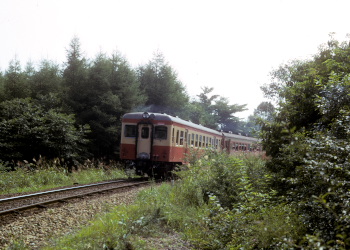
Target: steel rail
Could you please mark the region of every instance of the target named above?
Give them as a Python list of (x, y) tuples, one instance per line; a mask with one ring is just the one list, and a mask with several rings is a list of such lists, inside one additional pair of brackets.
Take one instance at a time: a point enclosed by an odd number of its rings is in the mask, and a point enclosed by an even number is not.
[(96, 186), (110, 184), (121, 182), (123, 182), (126, 180), (116, 180), (118, 181), (114, 181), (99, 183), (91, 184), (66, 188), (54, 190), (41, 192), (26, 195), (10, 197), (2, 199), (0, 199), (0, 203), (2, 203), (12, 201), (25, 199), (33, 197), (37, 197), (49, 194), (57, 193), (66, 191), (70, 191), (76, 189), (81, 189)]
[(83, 194), (74, 195), (70, 196), (63, 197), (42, 202), (24, 206), (14, 208), (6, 210), (0, 211), (0, 215), (3, 215), (22, 210), (38, 207), (45, 207), (46, 204), (49, 204), (57, 202), (63, 202), (66, 200), (81, 197), (86, 196), (91, 194), (100, 193), (117, 189), (121, 189), (122, 188), (135, 186), (143, 184), (150, 183), (150, 181), (142, 181), (144, 182), (139, 182), (111, 188), (103, 189)]

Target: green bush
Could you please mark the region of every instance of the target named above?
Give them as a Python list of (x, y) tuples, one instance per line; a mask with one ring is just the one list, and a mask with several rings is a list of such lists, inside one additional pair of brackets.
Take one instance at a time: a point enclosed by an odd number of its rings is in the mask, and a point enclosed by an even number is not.
[(60, 157), (68, 159), (82, 159), (86, 154), (85, 147), (87, 143), (85, 137), (88, 130), (88, 126), (81, 126), (78, 130), (75, 126), (75, 120), (74, 116), (61, 113), (59, 109), (48, 109), (39, 102), (26, 97), (26, 99), (15, 99), (0, 103), (0, 142), (1, 160), (7, 161), (28, 160), (28, 161), (41, 155), (51, 158)]
[(350, 247), (350, 212), (349, 207), (350, 197), (349, 193), (350, 187), (349, 179), (350, 167), (350, 140), (350, 66), (349, 62), (350, 48), (349, 41), (339, 42), (332, 37), (325, 45), (319, 47), (319, 51), (308, 61), (293, 61), (281, 66), (272, 73), (271, 83), (263, 88), (266, 95), (276, 101), (278, 111), (268, 120), (260, 119), (262, 143), (267, 154), (271, 160), (266, 164), (272, 175), (271, 187), (278, 192), (279, 198), (297, 207), (306, 229), (306, 236), (298, 239), (300, 247), (313, 249), (314, 248), (346, 249)]
[[(220, 249), (261, 248), (275, 248), (291, 246), (295, 240), (302, 235), (304, 231), (299, 218), (292, 207), (278, 203), (274, 191), (268, 191), (270, 178), (264, 166), (264, 162), (261, 158), (252, 156), (244, 156), (240, 159), (228, 157), (224, 154), (206, 156), (188, 171), (183, 174), (182, 185), (188, 185), (187, 182), (191, 183), (194, 178), (198, 184), (198, 189), (202, 191), (203, 198), (207, 201), (207, 205), (202, 207), (206, 212), (204, 216), (196, 217), (197, 223), (192, 224), (185, 230), (185, 234), (198, 249)], [(181, 199), (181, 193), (177, 199)]]

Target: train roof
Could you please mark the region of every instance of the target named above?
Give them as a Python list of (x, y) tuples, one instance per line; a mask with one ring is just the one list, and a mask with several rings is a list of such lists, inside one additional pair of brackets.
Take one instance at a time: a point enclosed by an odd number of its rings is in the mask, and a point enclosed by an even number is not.
[(121, 118), (126, 119), (144, 119), (143, 115), (146, 114), (148, 115), (150, 119), (157, 121), (169, 121), (181, 124), (200, 130), (204, 131), (220, 136), (224, 135), (225, 137), (235, 139), (242, 141), (250, 141), (258, 142), (258, 139), (256, 138), (239, 135), (230, 133), (220, 132), (216, 130), (205, 127), (204, 126), (193, 123), (194, 122), (184, 120), (178, 117), (174, 117), (170, 115), (163, 113), (156, 113), (138, 112), (135, 112), (131, 113), (127, 113)]
[[(192, 121), (187, 121), (182, 119), (178, 117), (174, 117), (170, 115), (163, 113), (150, 113), (149, 116), (153, 115), (155, 116), (150, 119), (157, 121), (168, 121), (173, 122), (194, 128), (200, 130), (205, 131), (220, 136), (223, 134), (217, 131), (191, 122)], [(123, 116), (123, 119), (143, 119), (143, 115), (147, 112), (135, 112), (133, 113), (128, 113)]]
[(235, 139), (242, 141), (259, 142), (259, 139), (257, 138), (251, 137), (240, 135), (235, 134), (231, 133), (226, 133), (224, 132), (222, 133), (225, 137)]

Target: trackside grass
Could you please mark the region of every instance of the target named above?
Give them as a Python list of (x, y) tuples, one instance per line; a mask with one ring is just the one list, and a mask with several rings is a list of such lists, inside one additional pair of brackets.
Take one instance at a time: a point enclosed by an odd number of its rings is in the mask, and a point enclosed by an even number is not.
[(124, 171), (117, 168), (111, 168), (106, 170), (102, 167), (85, 168), (79, 171), (68, 173), (65, 168), (57, 167), (45, 167), (47, 168), (36, 170), (19, 169), (15, 171), (9, 172), (4, 171), (0, 173), (1, 176), (0, 181), (0, 194), (6, 194), (28, 192), (33, 192), (57, 187), (71, 185), (75, 183), (83, 184), (126, 177)]
[(293, 239), (298, 238), (303, 230), (298, 218), (291, 207), (277, 202), (274, 196), (274, 192), (268, 188), (269, 177), (264, 170), (264, 163), (259, 157), (251, 158), (243, 155), (240, 159), (214, 153), (209, 153), (185, 171), (178, 173), (180, 177), (173, 185), (166, 183), (159, 185), (155, 185), (141, 192), (133, 205), (125, 206), (118, 206), (108, 213), (98, 216), (91, 224), (72, 235), (67, 236), (52, 243), (47, 249), (75, 249), (158, 249), (154, 239), (166, 237), (166, 235), (176, 232), (194, 249), (232, 249), (273, 248), (289, 248), (293, 246)]

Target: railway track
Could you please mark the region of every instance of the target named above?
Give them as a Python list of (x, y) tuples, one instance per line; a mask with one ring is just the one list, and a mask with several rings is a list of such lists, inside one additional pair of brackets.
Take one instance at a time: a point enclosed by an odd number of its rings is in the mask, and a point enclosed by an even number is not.
[(66, 202), (69, 200), (83, 197), (99, 193), (104, 193), (109, 191), (141, 185), (149, 183), (149, 181), (123, 180), (119, 180), (115, 181), (112, 181), (71, 187), (30, 194), (26, 195), (10, 197), (2, 199), (0, 199), (0, 216), (9, 214), (13, 213), (34, 208), (46, 208), (49, 204)]

